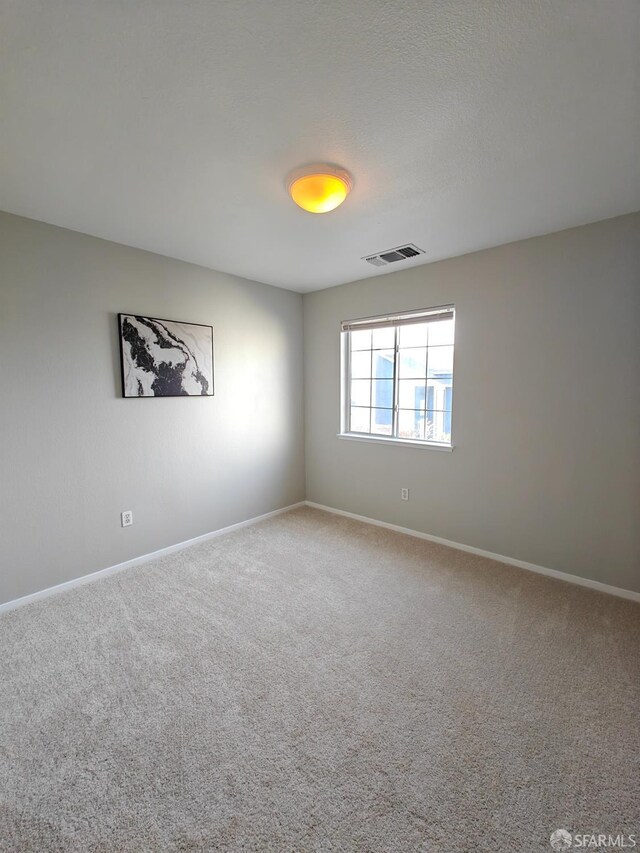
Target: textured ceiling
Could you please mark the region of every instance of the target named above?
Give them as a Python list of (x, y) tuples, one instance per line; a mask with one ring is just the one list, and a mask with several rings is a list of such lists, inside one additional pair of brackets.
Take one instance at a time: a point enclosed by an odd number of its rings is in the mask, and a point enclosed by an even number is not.
[[(0, 209), (295, 290), (309, 291), (380, 273), (359, 258), (410, 241), (428, 252), (400, 268), (640, 209), (640, 1), (629, 0), (285, 0), (1, 0)], [(284, 178), (292, 168), (318, 160), (337, 163), (351, 170), (356, 186), (344, 205), (333, 213), (315, 217), (296, 208), (285, 193)]]

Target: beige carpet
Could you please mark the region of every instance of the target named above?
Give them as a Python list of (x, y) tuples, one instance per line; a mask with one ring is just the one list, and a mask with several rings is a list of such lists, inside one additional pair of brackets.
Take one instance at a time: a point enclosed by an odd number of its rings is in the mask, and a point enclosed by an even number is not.
[(640, 608), (635, 604), (311, 509), (302, 509), (0, 617), (0, 848), (4, 851), (415, 851), (550, 851), (549, 834), (560, 826), (572, 832), (638, 833)]

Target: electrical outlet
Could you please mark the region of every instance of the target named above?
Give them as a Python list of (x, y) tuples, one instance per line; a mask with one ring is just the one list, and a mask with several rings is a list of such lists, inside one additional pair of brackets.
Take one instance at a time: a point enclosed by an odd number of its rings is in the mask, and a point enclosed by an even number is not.
[(401, 488), (401, 500), (406, 501), (410, 500), (409, 499), (409, 489), (407, 488)]
[(133, 525), (133, 515), (132, 511), (123, 511), (121, 514), (121, 524), (122, 528)]

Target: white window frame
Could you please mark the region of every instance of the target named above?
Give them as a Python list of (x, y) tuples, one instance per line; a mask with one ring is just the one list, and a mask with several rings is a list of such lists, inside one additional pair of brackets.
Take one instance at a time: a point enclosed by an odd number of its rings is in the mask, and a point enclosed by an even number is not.
[[(399, 386), (398, 369), (399, 348), (398, 341), (398, 329), (405, 325), (448, 319), (454, 319), (454, 362), (455, 360), (455, 305), (445, 305), (427, 309), (342, 321), (341, 326), (341, 384), (340, 429), (337, 438), (385, 445), (404, 446), (449, 451), (453, 450), (453, 402), (451, 412), (452, 431), (450, 443), (423, 439), (410, 439), (397, 436), (398, 426), (398, 390)], [(394, 400), (393, 408), (392, 436), (350, 431), (350, 332), (359, 330), (384, 328), (395, 327), (394, 356), (393, 395)]]

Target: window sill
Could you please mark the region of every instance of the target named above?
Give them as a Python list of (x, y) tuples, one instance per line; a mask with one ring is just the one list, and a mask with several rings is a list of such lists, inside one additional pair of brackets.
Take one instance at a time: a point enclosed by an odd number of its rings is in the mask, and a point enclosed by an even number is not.
[(340, 439), (367, 443), (382, 444), (394, 446), (411, 447), (415, 448), (449, 452), (453, 451), (455, 445), (441, 443), (421, 441), (407, 439), (393, 438), (382, 436), (376, 436), (357, 433), (338, 433), (337, 436)]

